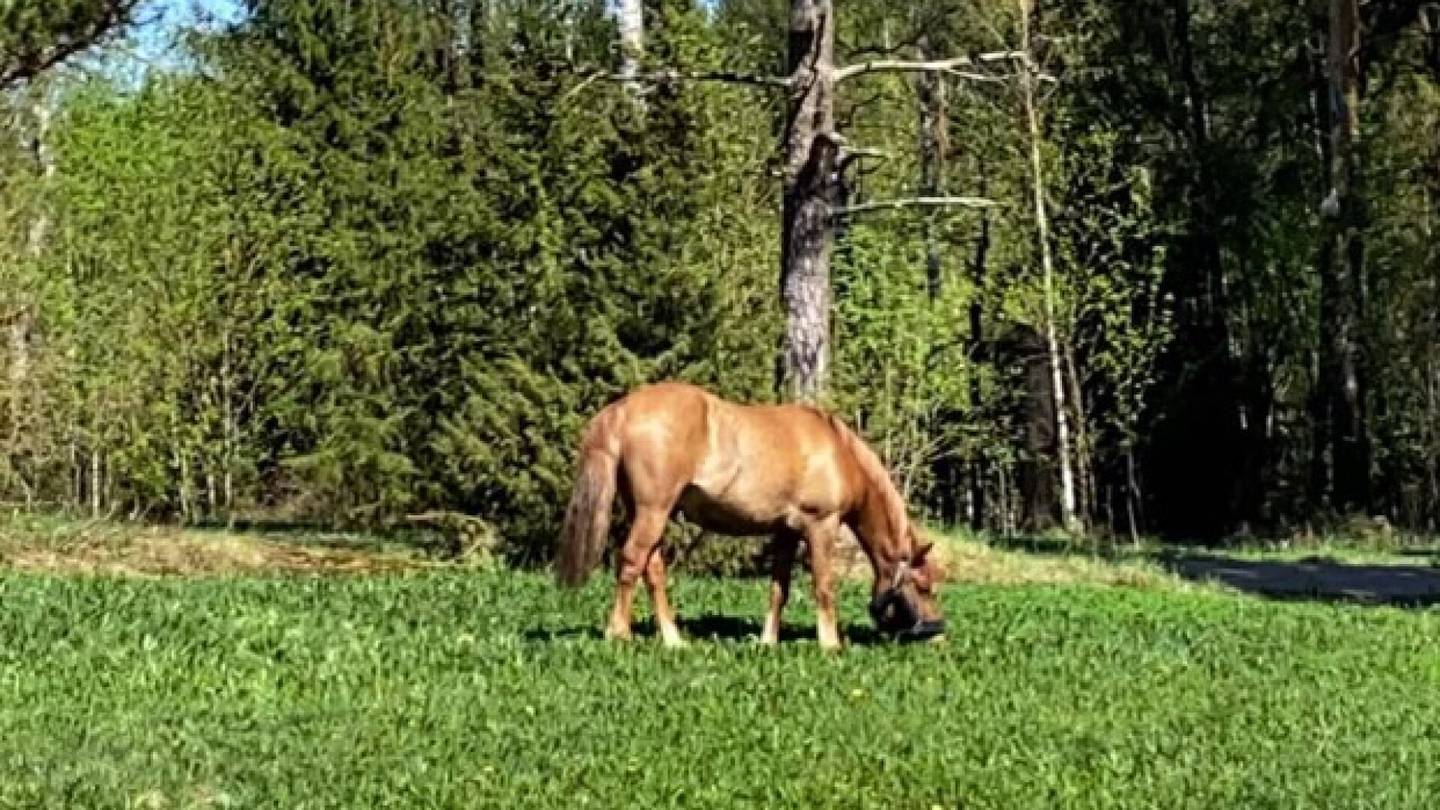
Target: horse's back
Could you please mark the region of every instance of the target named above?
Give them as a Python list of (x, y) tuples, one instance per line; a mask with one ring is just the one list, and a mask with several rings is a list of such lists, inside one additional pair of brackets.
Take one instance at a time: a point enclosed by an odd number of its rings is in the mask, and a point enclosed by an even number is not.
[(627, 423), (638, 425), (653, 423), (672, 435), (703, 430), (712, 452), (721, 453), (737, 450), (736, 444), (754, 445), (755, 449), (802, 456), (823, 453), (842, 439), (843, 429), (832, 416), (813, 406), (793, 403), (748, 403), (723, 398), (698, 385), (675, 381), (665, 381), (640, 386), (628, 393), (618, 404), (623, 404)]
[(817, 516), (834, 514), (847, 508), (854, 491), (851, 463), (831, 417), (811, 406), (793, 404), (739, 403), (707, 394), (705, 413), (705, 443), (685, 495), (686, 514), (717, 530), (733, 533), (759, 533), (784, 527), (798, 529)]

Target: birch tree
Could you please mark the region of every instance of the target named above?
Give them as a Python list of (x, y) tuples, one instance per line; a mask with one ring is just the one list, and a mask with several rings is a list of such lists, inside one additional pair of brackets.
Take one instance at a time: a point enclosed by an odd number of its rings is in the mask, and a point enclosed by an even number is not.
[[(30, 82), (70, 58), (91, 48), (130, 23), (140, 0), (6, 0), (0, 4), (0, 91), (9, 90)], [(16, 404), (24, 390), (31, 365), (31, 344), (36, 315), (33, 304), (22, 293), (10, 312), (4, 313), (9, 384)], [(54, 166), (48, 143), (50, 112), (44, 93), (32, 93), (31, 113), (34, 120), (33, 152), (42, 181), (53, 175)], [(43, 207), (33, 217), (25, 244), (28, 257), (34, 260), (43, 251), (51, 217)]]
[(1033, 214), (1041, 264), (1043, 305), (1043, 326), (1055, 413), (1058, 464), (1060, 479), (1060, 503), (1062, 524), (1066, 531), (1079, 531), (1080, 525), (1077, 514), (1076, 481), (1066, 383), (1064, 378), (1065, 356), (1061, 351), (1058, 333), (1055, 270), (1045, 189), (1046, 182), (1042, 152), (1043, 134), (1038, 107), (1031, 34), (1034, 0), (1017, 0), (1020, 6), (1021, 52), (1025, 56), (1018, 77), (1021, 104), (1027, 130), (1031, 174)]
[(621, 62), (620, 75), (626, 81), (626, 86), (642, 110), (644, 106), (642, 85), (636, 81), (644, 53), (644, 15), (643, 0), (617, 0), (616, 16), (619, 32), (619, 41)]

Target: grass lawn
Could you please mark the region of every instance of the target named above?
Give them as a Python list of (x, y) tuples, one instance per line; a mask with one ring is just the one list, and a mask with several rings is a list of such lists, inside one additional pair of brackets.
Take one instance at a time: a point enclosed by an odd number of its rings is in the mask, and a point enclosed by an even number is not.
[(868, 644), (859, 584), (843, 594), (852, 645), (837, 656), (816, 649), (806, 581), (798, 581), (788, 640), (773, 651), (754, 644), (766, 590), (763, 582), (680, 578), (672, 591), (692, 644), (669, 652), (651, 638), (620, 646), (596, 638), (611, 591), (602, 577), (580, 592), (560, 592), (545, 577), (441, 566), (380, 566), (380, 573), (315, 575), (307, 564), (277, 575), (242, 565), (200, 577), (138, 577), (10, 566), (0, 584), (0, 807), (996, 807), (1435, 807), (1440, 797), (1440, 611), (1266, 601), (1134, 576), (986, 579), (950, 586), (944, 601), (953, 630), (943, 647)]

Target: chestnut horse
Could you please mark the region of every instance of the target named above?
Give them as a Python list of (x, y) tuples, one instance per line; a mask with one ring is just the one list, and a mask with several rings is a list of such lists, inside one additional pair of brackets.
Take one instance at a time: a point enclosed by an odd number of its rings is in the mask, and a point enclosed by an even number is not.
[(724, 535), (774, 537), (772, 583), (761, 643), (776, 644), (798, 545), (802, 539), (809, 549), (818, 618), (818, 643), (827, 650), (839, 647), (832, 566), (837, 533), (843, 524), (854, 532), (875, 573), (871, 614), (882, 630), (917, 638), (934, 638), (944, 631), (935, 593), (939, 573), (908, 519), (905, 504), (880, 460), (861, 438), (834, 417), (807, 405), (744, 405), (723, 400), (699, 387), (674, 382), (643, 386), (605, 408), (588, 424), (579, 449), (578, 473), (565, 516), (557, 562), (557, 577), (562, 586), (580, 586), (599, 562), (608, 534), (613, 501), (618, 492), (633, 521), (617, 562), (617, 585), (606, 638), (629, 639), (635, 584), (643, 575), (661, 637), (668, 647), (683, 644), (665, 587), (665, 563), (659, 548), (665, 524), (677, 510), (688, 521)]

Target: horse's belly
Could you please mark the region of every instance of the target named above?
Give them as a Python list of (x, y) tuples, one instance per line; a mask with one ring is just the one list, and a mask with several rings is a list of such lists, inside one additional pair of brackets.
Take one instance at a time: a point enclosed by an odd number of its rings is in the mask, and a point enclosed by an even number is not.
[(786, 514), (769, 509), (761, 504), (743, 502), (720, 495), (714, 495), (692, 486), (687, 489), (680, 499), (679, 506), (686, 520), (713, 532), (739, 536), (753, 536), (773, 533), (787, 525)]
[(707, 453), (681, 496), (680, 505), (686, 519), (717, 533), (736, 535), (762, 535), (785, 531), (804, 531), (816, 518), (833, 513), (838, 509), (832, 475), (825, 475), (827, 461), (834, 461), (825, 444), (815, 448), (816, 441), (802, 442), (790, 426), (760, 425), (733, 419), (710, 422)]

